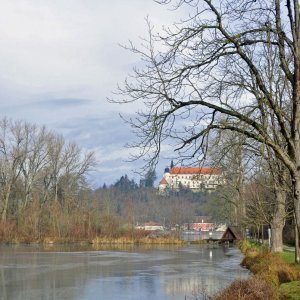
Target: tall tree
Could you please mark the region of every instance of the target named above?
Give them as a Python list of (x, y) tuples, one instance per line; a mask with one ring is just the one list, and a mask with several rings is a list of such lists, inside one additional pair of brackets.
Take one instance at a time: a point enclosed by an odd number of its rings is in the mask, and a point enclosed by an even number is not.
[(148, 170), (143, 179), (140, 180), (140, 186), (143, 187), (150, 188), (154, 187), (154, 183), (157, 177), (156, 175), (156, 171), (155, 170), (151, 168), (152, 169)]
[(246, 146), (245, 147), (246, 138), (242, 135), (232, 132), (225, 132), (220, 131), (218, 135), (214, 139), (210, 141), (208, 152), (208, 156), (211, 163), (221, 167), (224, 171), (224, 175), (226, 183), (218, 192), (219, 196), (223, 198), (223, 200), (228, 202), (228, 204), (231, 208), (230, 218), (231, 224), (242, 226), (245, 225), (244, 223), (246, 215), (246, 206), (244, 194), (246, 168), (251, 168), (251, 166), (246, 166), (251, 164), (251, 156)]
[(245, 136), (250, 142), (254, 141), (267, 146), (288, 170), (291, 176), (293, 188), (294, 206), (298, 229), (300, 226), (300, 17), (298, 0), (263, 0), (259, 1), (245, 0), (222, 0), (218, 1), (208, 0), (161, 0), (161, 4), (175, 4), (178, 9), (184, 6), (189, 6), (189, 15), (187, 19), (166, 30), (163, 34), (155, 35), (153, 27), (149, 24), (149, 40), (144, 40), (141, 49), (134, 46), (128, 48), (140, 55), (145, 64), (144, 68), (136, 69), (120, 91), (121, 98), (113, 101), (124, 102), (141, 101), (146, 104), (146, 111), (140, 112), (136, 119), (130, 121), (139, 132), (139, 141), (135, 146), (141, 149), (139, 156), (150, 155), (149, 164), (156, 164), (163, 143), (170, 138), (178, 144), (176, 148), (180, 156), (184, 154), (193, 157), (206, 150), (208, 136), (216, 130), (235, 131)]
[(0, 120), (0, 207), (1, 219), (4, 220), (22, 213), (33, 199), (33, 191), (37, 194), (37, 199), (41, 199), (42, 204), (50, 199), (61, 200), (79, 195), (80, 190), (87, 186), (85, 180), (86, 175), (95, 163), (94, 156), (92, 152), (85, 153), (76, 145), (72, 143), (66, 144), (62, 137), (47, 130), (25, 122), (19, 121), (14, 121), (4, 118)]
[(19, 122), (13, 122), (5, 118), (0, 121), (0, 174), (1, 196), (1, 203), (2, 207), (1, 218), (2, 220), (6, 220), (12, 191), (20, 175), (21, 171), (21, 166), (24, 162), (26, 153), (25, 148), (25, 136), (24, 129)]
[(32, 197), (32, 192), (33, 186), (37, 184), (39, 174), (42, 169), (47, 165), (48, 161), (47, 145), (50, 134), (45, 127), (39, 128), (37, 126), (25, 123), (21, 125), (24, 127), (24, 136), (26, 139), (26, 153), (25, 158), (21, 166), (21, 171), (23, 182), (24, 200), (21, 205), (21, 210), (25, 209)]
[(135, 183), (133, 179), (131, 181), (128, 177), (126, 173), (123, 177), (122, 175), (121, 178), (112, 186), (118, 189), (123, 192), (127, 192), (133, 190), (137, 188), (137, 184)]

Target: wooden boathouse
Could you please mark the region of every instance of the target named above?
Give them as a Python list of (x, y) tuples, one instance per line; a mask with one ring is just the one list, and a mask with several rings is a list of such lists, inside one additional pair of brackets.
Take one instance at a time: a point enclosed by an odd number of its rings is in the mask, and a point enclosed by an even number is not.
[(244, 239), (242, 231), (236, 226), (228, 226), (226, 230), (220, 240), (222, 242), (234, 242)]

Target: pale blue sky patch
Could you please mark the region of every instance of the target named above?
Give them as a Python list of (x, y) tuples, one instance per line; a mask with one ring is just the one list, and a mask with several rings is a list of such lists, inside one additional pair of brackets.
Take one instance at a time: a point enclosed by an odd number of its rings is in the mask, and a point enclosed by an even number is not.
[(115, 105), (107, 102), (106, 98), (111, 96), (111, 91), (115, 90), (117, 84), (122, 82), (133, 66), (139, 64), (139, 58), (121, 48), (118, 44), (125, 44), (130, 40), (139, 44), (138, 36), (147, 36), (147, 26), (145, 20), (147, 15), (158, 30), (164, 24), (170, 24), (178, 18), (179, 12), (170, 11), (151, 0), (113, 0), (109, 1), (83, 0), (11, 0), (1, 2), (0, 22), (0, 117), (7, 117), (45, 126), (62, 134), (69, 140), (74, 141), (87, 150), (94, 150), (99, 161), (97, 168), (90, 178), (94, 186), (115, 182), (119, 176), (126, 174), (139, 178), (131, 171), (138, 168), (141, 163), (127, 163), (129, 150), (123, 147), (126, 143), (135, 139), (130, 130), (119, 117), (119, 113), (132, 114), (137, 109), (136, 105)]

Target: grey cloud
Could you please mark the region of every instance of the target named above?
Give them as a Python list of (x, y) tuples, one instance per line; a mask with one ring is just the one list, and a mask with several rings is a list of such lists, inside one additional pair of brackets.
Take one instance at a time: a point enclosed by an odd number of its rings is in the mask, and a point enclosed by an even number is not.
[(120, 176), (127, 174), (130, 178), (134, 178), (136, 182), (139, 182), (140, 176), (135, 172), (141, 168), (143, 161), (138, 161), (130, 162), (129, 158), (131, 150), (126, 148), (125, 144), (132, 141), (136, 138), (129, 128), (119, 116), (118, 113), (110, 113), (101, 115), (70, 119), (66, 122), (60, 123), (58, 126), (57, 131), (62, 132), (67, 140), (75, 140), (81, 147), (94, 151), (98, 159), (98, 163), (95, 171), (91, 173), (89, 180), (92, 186), (95, 187), (102, 185), (103, 183), (110, 184), (114, 183)]
[(140, 176), (135, 173), (132, 169), (132, 165), (121, 160), (116, 160), (112, 161), (108, 161), (100, 165), (98, 169), (95, 172), (91, 172), (89, 179), (90, 184), (95, 188), (101, 186), (105, 183), (110, 185), (111, 184), (115, 183), (121, 176), (126, 174), (130, 177), (128, 178), (134, 179), (138, 184), (140, 177)]
[(110, 114), (95, 116), (88, 116), (81, 118), (70, 119), (66, 122), (62, 123), (58, 125), (58, 130), (63, 131), (67, 139), (74, 139), (82, 145), (87, 148), (92, 148), (100, 146), (107, 147), (112, 144), (116, 147), (121, 147), (125, 145), (128, 141), (132, 141), (134, 139), (134, 135), (131, 133), (130, 129), (118, 115), (117, 113), (108, 113)]
[(41, 100), (37, 102), (33, 102), (29, 105), (31, 106), (43, 108), (63, 108), (74, 107), (84, 105), (86, 105), (92, 102), (92, 100), (76, 98), (59, 98), (55, 99)]
[(168, 24), (178, 14), (176, 10), (172, 12), (166, 10), (152, 1), (129, 0), (97, 1), (74, 0), (70, 6), (70, 1), (61, 1), (57, 0), (45, 2), (12, 0), (4, 2), (0, 15), (0, 21), (2, 46), (0, 50), (0, 61), (2, 73), (0, 71), (0, 114), (16, 119), (20, 119), (52, 129), (64, 135), (66, 139), (74, 141), (86, 149), (96, 149), (103, 157), (94, 176), (98, 180), (109, 183), (114, 182), (120, 174), (139, 168), (139, 163), (124, 163), (128, 150), (123, 148), (125, 144), (135, 139), (128, 126), (111, 110), (118, 110), (122, 114), (141, 108), (136, 106), (113, 106), (104, 100), (117, 85), (122, 82), (133, 65), (141, 64), (138, 57), (118, 46), (118, 42), (125, 45), (129, 39), (136, 43), (140, 42), (137, 37), (147, 35), (147, 28), (144, 17), (149, 14), (155, 24)]
[(89, 99), (73, 98), (65, 98), (43, 99), (41, 96), (40, 100), (35, 100), (21, 99), (23, 100), (18, 102), (10, 101), (5, 101), (5, 104), (3, 105), (1, 110), (8, 113), (15, 112), (19, 110), (26, 111), (30, 113), (33, 110), (41, 110), (58, 109), (79, 108), (80, 106), (84, 106), (91, 105), (94, 101)]

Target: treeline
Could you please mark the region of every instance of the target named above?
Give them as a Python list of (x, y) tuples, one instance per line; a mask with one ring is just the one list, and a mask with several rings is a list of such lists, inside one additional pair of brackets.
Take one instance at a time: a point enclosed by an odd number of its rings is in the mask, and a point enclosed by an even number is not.
[(211, 162), (223, 168), (226, 179), (226, 185), (209, 194), (203, 192), (195, 193), (183, 188), (163, 196), (159, 194), (154, 185), (156, 174), (154, 170), (150, 170), (137, 183), (123, 174), (114, 184), (93, 190), (87, 185), (86, 176), (96, 163), (92, 152), (85, 152), (75, 143), (66, 142), (63, 137), (42, 127), (19, 121), (14, 121), (3, 118), (0, 122), (0, 241), (23, 241), (42, 240), (47, 237), (69, 239), (87, 239), (97, 236), (105, 236), (116, 237), (132, 233), (135, 225), (152, 220), (170, 228), (193, 220), (195, 216), (208, 215), (212, 216), (215, 222), (223, 222), (239, 226), (245, 230), (249, 229), (259, 238), (266, 237), (266, 230), (269, 226), (272, 230), (272, 248), (277, 251), (282, 249), (283, 235), (291, 241), (297, 240), (293, 202), (292, 189), (288, 172), (271, 155), (266, 159), (261, 148), (254, 149), (245, 144), (245, 139), (234, 134), (223, 135), (211, 141), (211, 149), (209, 155)]
[(48, 238), (65, 240), (90, 239), (96, 236), (103, 236), (116, 237), (132, 233), (135, 225), (142, 222), (155, 221), (170, 227), (190, 220), (193, 216), (202, 214), (203, 203), (207, 200), (207, 194), (195, 194), (185, 190), (174, 193), (166, 197), (159, 195), (154, 185), (156, 174), (154, 170), (150, 170), (137, 183), (126, 175), (121, 176), (115, 183), (109, 186), (105, 185), (95, 190), (91, 189), (86, 180), (87, 173), (96, 165), (93, 152), (84, 152), (77, 144), (68, 142), (61, 136), (43, 127), (39, 127), (22, 121), (14, 121), (4, 118), (0, 122), (0, 241), (21, 241), (25, 242), (36, 241), (41, 241)]
[(95, 163), (94, 155), (91, 151), (84, 153), (76, 143), (66, 142), (62, 136), (48, 130), (44, 127), (40, 127), (21, 121), (14, 121), (4, 118), (0, 122), (0, 203), (1, 223), (0, 238), (10, 239), (20, 234), (23, 238), (36, 237), (54, 232), (60, 234), (62, 227), (58, 219), (64, 219), (65, 212), (69, 212), (74, 208), (78, 208), (85, 199), (82, 196), (88, 187), (85, 177)]
[[(165, 226), (170, 228), (193, 220), (195, 216), (203, 215), (205, 206), (208, 201), (215, 194), (208, 194), (204, 192), (194, 193), (187, 189), (182, 189), (178, 191), (170, 192), (168, 196), (159, 194), (157, 188), (151, 187), (146, 187), (143, 185), (135, 183), (134, 180), (130, 180), (127, 175), (124, 175), (114, 184), (109, 187), (105, 186), (94, 191), (94, 198), (100, 206), (100, 211), (106, 215), (104, 219), (111, 220), (120, 220), (129, 227), (138, 224), (151, 221), (157, 222)], [(108, 232), (113, 233), (113, 224)]]

